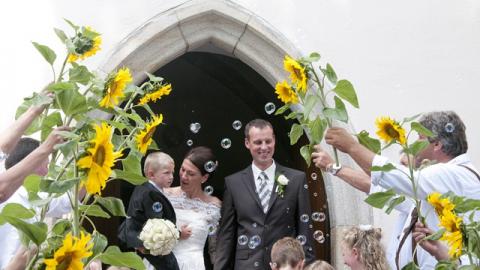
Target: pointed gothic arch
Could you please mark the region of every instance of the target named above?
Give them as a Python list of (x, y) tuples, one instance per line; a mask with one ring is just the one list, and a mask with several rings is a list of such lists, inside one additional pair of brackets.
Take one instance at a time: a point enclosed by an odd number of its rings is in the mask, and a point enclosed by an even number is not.
[[(273, 86), (279, 81), (284, 79), (286, 75), (283, 69), (283, 58), (285, 54), (297, 57), (301, 56), (299, 50), (287, 39), (270, 25), (252, 12), (230, 1), (214, 0), (193, 0), (160, 13), (146, 22), (131, 33), (117, 45), (105, 62), (101, 65), (100, 70), (106, 73), (123, 66), (128, 66), (132, 72), (134, 83), (139, 84), (146, 78), (145, 72), (153, 73), (157, 70), (185, 53), (193, 51), (212, 51), (237, 58), (252, 68)], [(324, 181), (329, 210), (331, 258), (334, 265), (340, 266), (341, 256), (340, 246), (341, 232), (344, 227), (359, 224), (369, 224), (373, 222), (372, 211), (363, 201), (364, 195), (333, 177), (327, 177)], [(351, 160), (343, 157), (342, 164), (352, 164)]]

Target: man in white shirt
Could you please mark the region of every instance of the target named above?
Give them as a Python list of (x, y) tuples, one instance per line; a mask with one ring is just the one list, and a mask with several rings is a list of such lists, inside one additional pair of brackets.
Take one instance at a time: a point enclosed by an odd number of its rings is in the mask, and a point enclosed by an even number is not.
[[(468, 148), (465, 132), (465, 126), (456, 113), (451, 111), (425, 113), (419, 122), (434, 133), (434, 137), (428, 139), (430, 145), (417, 155), (416, 160), (417, 166), (425, 159), (439, 162), (415, 173), (415, 178), (417, 182), (417, 197), (422, 200), (421, 213), (426, 215), (426, 225), (434, 230), (438, 230), (438, 218), (430, 205), (425, 201), (428, 195), (434, 192), (444, 193), (451, 191), (460, 196), (476, 199), (480, 199), (480, 180), (477, 172), (466, 153)], [(327, 143), (350, 155), (367, 174), (371, 176), (371, 184), (387, 189), (393, 189), (399, 194), (406, 194), (413, 198), (414, 192), (410, 181), (403, 170), (407, 168), (394, 164), (397, 169), (388, 172), (370, 171), (371, 166), (381, 166), (391, 163), (387, 158), (375, 154), (360, 144), (345, 130), (341, 128), (332, 128), (327, 131), (325, 138)], [(420, 247), (417, 251), (418, 262), (421, 269), (433, 269), (437, 261)], [(411, 248), (407, 247), (400, 250), (400, 258), (409, 257), (412, 262)], [(410, 216), (404, 222), (404, 228), (410, 224)], [(411, 242), (410, 235), (405, 242)], [(421, 135), (420, 139), (427, 139)]]
[[(2, 252), (0, 252), (0, 269), (3, 269), (11, 260), (21, 245), (19, 234), (15, 228), (9, 224), (7, 223), (0, 225), (0, 247), (2, 247)], [(9, 157), (5, 160), (5, 169), (9, 169), (17, 164), (32, 152), (39, 147), (39, 141), (29, 138), (22, 138), (17, 144), (14, 150), (10, 153)], [(51, 217), (60, 217), (64, 214), (70, 212), (71, 208), (70, 202), (67, 193), (57, 198), (51, 200), (46, 216)], [(28, 191), (21, 185), (8, 200), (0, 204), (0, 212), (8, 203), (15, 203), (20, 204), (27, 208), (33, 208), (28, 199)], [(39, 167), (38, 167), (31, 173), (43, 176), (48, 173), (48, 158), (46, 158)], [(37, 216), (27, 222), (32, 222), (36, 221), (40, 218)], [(83, 189), (83, 196), (85, 192)]]

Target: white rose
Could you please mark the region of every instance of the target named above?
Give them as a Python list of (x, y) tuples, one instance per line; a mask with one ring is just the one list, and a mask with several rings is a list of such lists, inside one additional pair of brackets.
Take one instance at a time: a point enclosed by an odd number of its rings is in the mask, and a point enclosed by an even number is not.
[(288, 185), (289, 181), (288, 177), (287, 179), (282, 173), (282, 175), (278, 175), (280, 176), (277, 178), (278, 183), (285, 186), (286, 185)]

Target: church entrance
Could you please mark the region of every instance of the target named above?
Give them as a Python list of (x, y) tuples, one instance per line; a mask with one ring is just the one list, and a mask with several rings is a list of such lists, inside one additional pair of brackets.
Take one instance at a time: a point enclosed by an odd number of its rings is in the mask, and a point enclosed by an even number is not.
[[(313, 212), (317, 212), (326, 218), (312, 222), (313, 231), (321, 230), (325, 237), (325, 241), (316, 242), (317, 258), (330, 261), (330, 232), (325, 188), (320, 172), (307, 167), (299, 152), (299, 147), (290, 145), (288, 133), (293, 121), (266, 112), (265, 104), (272, 102), (278, 107), (282, 105), (275, 95), (273, 87), (261, 76), (251, 68), (238, 59), (218, 53), (202, 52), (188, 52), (157, 70), (154, 75), (162, 77), (173, 86), (171, 94), (150, 105), (154, 113), (162, 113), (164, 117), (164, 124), (157, 128), (154, 137), (159, 149), (171, 155), (176, 162), (174, 186), (179, 186), (178, 170), (185, 154), (191, 147), (203, 145), (212, 148), (219, 162), (219, 166), (213, 175), (205, 184), (204, 188), (213, 189), (213, 195), (222, 199), (224, 177), (242, 169), (251, 164), (251, 157), (244, 145), (244, 125), (254, 118), (262, 118), (271, 122), (274, 127), (276, 135), (276, 147), (274, 159), (281, 164), (306, 172), (311, 203)], [(134, 186), (124, 181), (115, 181), (108, 185), (108, 194), (122, 197), (126, 208)], [(122, 221), (110, 219), (108, 223), (101, 224), (96, 228), (106, 235), (111, 243), (116, 243), (116, 230), (112, 230), (112, 222), (118, 225)], [(193, 123), (198, 123), (200, 128), (192, 131), (189, 126)], [(233, 128), (233, 123), (241, 122), (241, 129)], [(145, 118), (149, 115), (145, 112), (139, 112)], [(316, 173), (318, 177), (312, 179), (312, 173)], [(306, 137), (301, 138), (305, 144)]]

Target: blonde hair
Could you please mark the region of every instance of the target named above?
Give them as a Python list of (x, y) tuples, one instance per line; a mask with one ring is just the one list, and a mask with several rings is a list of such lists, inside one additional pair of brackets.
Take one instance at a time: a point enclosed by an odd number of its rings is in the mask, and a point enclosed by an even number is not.
[(315, 261), (303, 269), (306, 270), (335, 270), (333, 266), (331, 266), (328, 262), (321, 260), (317, 260)]
[(294, 267), (303, 260), (305, 259), (305, 255), (302, 247), (299, 241), (291, 237), (285, 237), (275, 242), (272, 248), (271, 255), (271, 262), (279, 268), (288, 265), (291, 267)]
[(153, 152), (148, 155), (145, 161), (144, 168), (144, 173), (146, 177), (149, 170), (156, 171), (164, 168), (168, 166), (169, 165), (174, 165), (174, 160), (168, 154), (161, 152)]
[(356, 248), (359, 254), (359, 258), (360, 262), (366, 269), (373, 270), (384, 270), (389, 269), (386, 259), (384, 249), (380, 242), (381, 238), (381, 229), (377, 228), (362, 226), (364, 227), (354, 227), (345, 230), (342, 241), (343, 245), (351, 249)]

